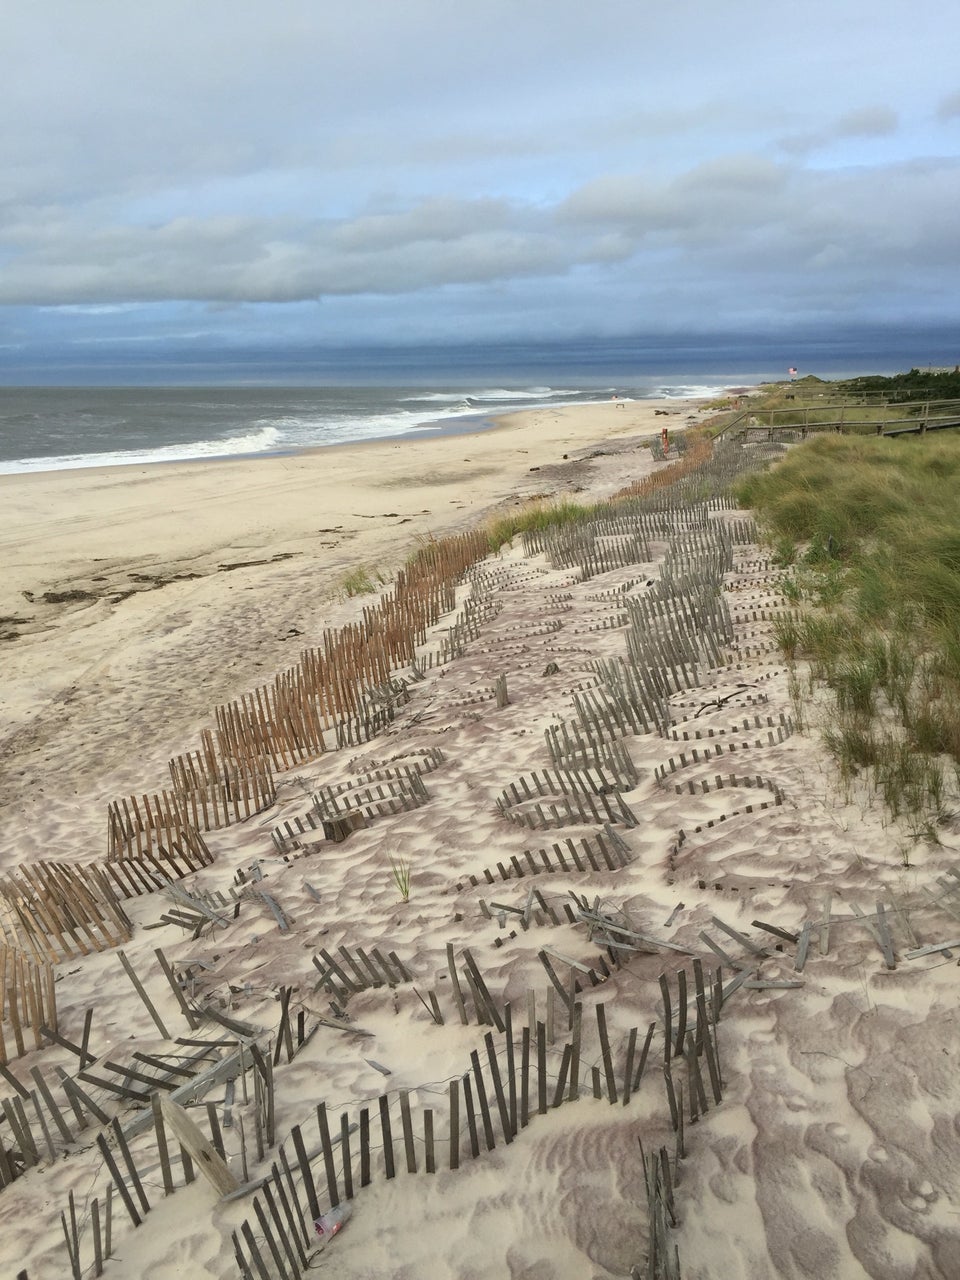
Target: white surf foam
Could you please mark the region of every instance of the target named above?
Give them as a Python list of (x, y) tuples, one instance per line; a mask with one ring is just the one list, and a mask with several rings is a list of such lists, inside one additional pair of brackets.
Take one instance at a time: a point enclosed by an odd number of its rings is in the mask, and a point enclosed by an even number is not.
[(278, 448), (282, 433), (273, 426), (266, 425), (255, 431), (235, 436), (139, 450), (123, 450), (101, 453), (30, 458), (0, 462), (0, 474), (14, 474), (26, 472), (135, 465), (196, 460), (268, 453)]

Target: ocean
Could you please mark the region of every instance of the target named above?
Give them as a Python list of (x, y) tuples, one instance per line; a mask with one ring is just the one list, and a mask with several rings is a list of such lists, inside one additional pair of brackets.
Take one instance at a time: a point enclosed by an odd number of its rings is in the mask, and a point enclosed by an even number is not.
[(714, 396), (726, 386), (743, 384), (731, 375), (731, 380), (695, 381), (646, 379), (630, 384), (585, 385), (572, 379), (563, 385), (530, 384), (506, 386), (469, 382), (432, 387), (364, 386), (240, 388), (0, 387), (0, 475), (18, 472), (260, 455), (377, 439), (478, 429), (498, 414), (524, 408), (609, 400), (614, 393), (626, 398)]
[(148, 364), (119, 366), (92, 357), (84, 364), (37, 370), (46, 386), (16, 386), (27, 370), (8, 357), (0, 362), (0, 473), (263, 455), (352, 442), (479, 429), (500, 413), (522, 408), (609, 400), (614, 393), (629, 399), (714, 397), (729, 387), (786, 379), (790, 364), (828, 379), (907, 369), (934, 351), (934, 345), (910, 336), (872, 342), (861, 336), (842, 343), (833, 336), (789, 344), (768, 336), (722, 342), (690, 335), (656, 340), (595, 338), (567, 341), (412, 347), (198, 353), (179, 350)]

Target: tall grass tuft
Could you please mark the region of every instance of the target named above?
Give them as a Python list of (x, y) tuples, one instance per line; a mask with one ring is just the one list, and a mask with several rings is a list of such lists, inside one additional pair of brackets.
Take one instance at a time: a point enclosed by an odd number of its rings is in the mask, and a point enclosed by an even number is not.
[(411, 886), (411, 863), (407, 860), (391, 858), (390, 862), (393, 880), (400, 894), (402, 901), (407, 902), (410, 896)]
[(827, 727), (823, 733), (824, 743), (837, 762), (842, 776), (847, 778), (856, 776), (859, 771), (877, 764), (879, 749), (878, 744), (868, 724), (863, 721), (849, 720), (840, 724), (837, 728)]
[(812, 613), (804, 616), (798, 621), (798, 652), (811, 661), (818, 678), (825, 678), (839, 663), (850, 647), (850, 629), (845, 619), (838, 616), (827, 616)]
[(775, 618), (773, 622), (773, 632), (775, 640), (788, 661), (792, 661), (796, 656), (800, 645), (801, 629), (799, 615), (795, 613), (788, 613)]
[(375, 581), (373, 572), (365, 566), (360, 565), (346, 573), (341, 580), (341, 588), (348, 597), (364, 594), (371, 594), (377, 591), (378, 585), (382, 585), (385, 579), (377, 573)]
[(508, 543), (519, 533), (537, 531), (592, 519), (600, 513), (600, 504), (586, 505), (567, 500), (552, 503), (533, 502), (516, 512), (493, 520), (487, 527), (487, 534), (491, 551), (495, 552)]
[(936, 821), (941, 815), (943, 788), (942, 766), (938, 760), (919, 754), (906, 742), (888, 740), (882, 746), (874, 770), (877, 789), (882, 794), (885, 805), (893, 817), (906, 816), (918, 821)]
[(878, 687), (877, 671), (874, 665), (867, 657), (856, 660), (842, 662), (832, 669), (827, 676), (827, 683), (835, 692), (838, 709), (841, 713), (849, 713), (869, 717), (876, 711), (876, 698)]

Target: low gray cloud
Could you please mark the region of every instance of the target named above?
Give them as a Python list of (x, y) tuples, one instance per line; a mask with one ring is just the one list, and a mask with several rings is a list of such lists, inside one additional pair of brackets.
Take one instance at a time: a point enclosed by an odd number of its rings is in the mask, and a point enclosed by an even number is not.
[(955, 237), (952, 212), (960, 199), (960, 166), (955, 162), (912, 162), (907, 165), (816, 171), (741, 154), (697, 165), (667, 181), (638, 174), (609, 175), (589, 181), (553, 205), (502, 199), (427, 199), (387, 213), (321, 219), (238, 216), (182, 217), (154, 225), (87, 225), (64, 208), (8, 229), (6, 264), (0, 276), (0, 303), (87, 306), (186, 301), (280, 303), (339, 296), (399, 294), (419, 295), (450, 286), (490, 286), (512, 280), (556, 278), (589, 268), (612, 292), (626, 267), (650, 287), (691, 279), (721, 291), (733, 277), (753, 289), (772, 287), (799, 270), (825, 275), (833, 271), (848, 297), (865, 297), (905, 285), (908, 273), (949, 261)]
[(887, 137), (895, 133), (899, 124), (898, 114), (888, 107), (877, 106), (859, 108), (841, 115), (819, 130), (785, 136), (779, 140), (780, 148), (793, 155), (801, 156), (830, 147), (839, 142), (851, 139), (869, 139)]
[(270, 8), (260, 0), (165, 0), (164, 5), (49, 0), (5, 14), (0, 176), (0, 339), (16, 343), (74, 326), (82, 341), (208, 330), (225, 340), (255, 323), (283, 333), (308, 322), (357, 336), (407, 328), (417, 333), (606, 329), (652, 317), (667, 327), (707, 315), (717, 325), (767, 315), (873, 314), (884, 307), (955, 314), (959, 294), (952, 219), (959, 195), (953, 124), (960, 110), (954, 61), (935, 0), (912, 0), (911, 18), (868, 0), (813, 0), (789, 19), (760, 0), (711, 7), (692, 0), (651, 7), (628, 0), (477, 0), (473, 3), (292, 0)]

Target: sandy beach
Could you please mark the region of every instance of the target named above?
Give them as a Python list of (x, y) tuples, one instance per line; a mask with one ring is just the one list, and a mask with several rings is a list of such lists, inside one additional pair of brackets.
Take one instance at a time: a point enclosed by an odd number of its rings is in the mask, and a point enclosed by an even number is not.
[(497, 419), (498, 427), (467, 434), (342, 446), (288, 456), (0, 476), (0, 628), (4, 673), (0, 705), (0, 796), (8, 839), (29, 838), (53, 807), (65, 805), (72, 847), (59, 856), (89, 856), (102, 839), (104, 804), (114, 796), (161, 784), (168, 758), (194, 739), (217, 705), (294, 663), (301, 648), (358, 611), (365, 598), (346, 603), (340, 584), (359, 565), (388, 579), (421, 540), (454, 532), (539, 495), (606, 495), (651, 464), (645, 441), (667, 422), (673, 429), (699, 416), (697, 406), (674, 401), (621, 402), (522, 412)]
[[(204, 866), (167, 888), (122, 899), (109, 947), (71, 923), (52, 940), (58, 1035), (17, 1048), (8, 1024), (0, 1163), (2, 1273), (44, 1280), (99, 1274), (162, 1280), (328, 1275), (343, 1280), (610, 1280), (679, 1274), (710, 1280), (912, 1280), (960, 1275), (956, 968), (955, 831), (938, 848), (920, 847), (855, 790), (840, 793), (815, 732), (801, 732), (771, 625), (787, 602), (746, 513), (717, 505), (695, 526), (681, 510), (643, 528), (602, 528), (564, 566), (519, 540), (466, 573), (452, 608), (429, 627), (382, 729), (273, 775), (269, 802), (247, 820), (203, 831)], [(643, 441), (702, 418), (696, 404), (642, 401), (513, 414), (489, 431), (245, 461), (0, 478), (2, 868), (106, 860), (108, 804), (169, 786), (168, 759), (195, 749), (217, 706), (295, 666), (303, 650), (357, 618), (372, 596), (343, 597), (342, 578), (360, 564), (389, 580), (413, 548), (537, 497), (603, 498), (660, 468)], [(668, 626), (659, 589), (721, 548), (723, 623), (693, 594)], [(342, 1233), (316, 1235), (309, 1222), (339, 1202), (353, 1209)], [(644, 653), (657, 690), (614, 695)], [(28, 929), (6, 906), (5, 929)]]

